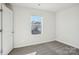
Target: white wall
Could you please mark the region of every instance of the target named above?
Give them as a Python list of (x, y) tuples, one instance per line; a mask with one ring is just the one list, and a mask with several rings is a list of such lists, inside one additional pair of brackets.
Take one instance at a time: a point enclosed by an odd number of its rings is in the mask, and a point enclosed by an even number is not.
[(73, 7), (62, 11), (57, 13), (56, 16), (56, 34), (57, 40), (66, 44), (73, 46), (77, 48), (79, 48), (79, 6), (75, 6), (77, 7)]
[[(56, 25), (55, 13), (51, 12), (43, 11), (35, 9), (25, 8), (17, 6), (15, 7), (14, 5), (14, 28), (15, 26), (14, 30), (15, 34), (14, 32), (14, 46), (15, 48), (20, 47), (26, 46), (34, 44), (37, 44), (45, 42), (53, 41), (56, 37), (56, 31), (55, 26), (56, 28), (55, 24)], [(40, 35), (32, 35), (31, 32), (31, 16), (34, 15), (43, 16), (43, 33)]]

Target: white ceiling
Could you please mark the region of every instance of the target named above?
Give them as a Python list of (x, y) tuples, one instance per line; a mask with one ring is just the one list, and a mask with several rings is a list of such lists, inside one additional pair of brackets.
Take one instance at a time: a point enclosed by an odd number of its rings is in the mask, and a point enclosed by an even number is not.
[(53, 11), (54, 12), (62, 10), (67, 8), (72, 7), (77, 5), (78, 7), (79, 4), (77, 3), (40, 3), (40, 6), (38, 5), (39, 3), (15, 3), (11, 5), (17, 6), (15, 5), (19, 6), (32, 8), (44, 10), (49, 11)]

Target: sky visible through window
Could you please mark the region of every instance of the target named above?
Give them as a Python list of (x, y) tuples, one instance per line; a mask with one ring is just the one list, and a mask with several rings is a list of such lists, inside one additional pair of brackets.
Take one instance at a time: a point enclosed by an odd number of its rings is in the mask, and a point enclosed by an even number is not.
[(32, 16), (32, 21), (37, 22), (41, 22), (41, 18), (43, 17), (40, 16)]

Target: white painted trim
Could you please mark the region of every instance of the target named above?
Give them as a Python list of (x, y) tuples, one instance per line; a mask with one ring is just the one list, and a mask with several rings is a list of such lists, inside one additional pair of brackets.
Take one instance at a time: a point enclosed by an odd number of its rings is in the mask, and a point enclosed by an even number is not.
[(57, 39), (55, 40), (68, 45), (79, 49), (79, 46), (77, 46), (73, 44), (63, 41), (61, 39)]
[[(42, 35), (43, 33), (43, 23), (44, 17), (42, 15), (41, 18), (42, 16), (41, 23), (41, 34), (31, 34), (34, 35)], [(31, 26), (32, 26), (32, 16), (39, 16), (41, 15), (31, 15)], [(31, 31), (32, 31), (32, 27), (31, 27)]]
[(45, 43), (53, 41), (55, 41), (55, 39), (53, 40), (51, 40), (39, 42), (28, 44), (23, 44), (23, 45), (19, 43), (20, 44), (18, 44), (13, 48), (17, 48), (22, 47), (35, 45)]

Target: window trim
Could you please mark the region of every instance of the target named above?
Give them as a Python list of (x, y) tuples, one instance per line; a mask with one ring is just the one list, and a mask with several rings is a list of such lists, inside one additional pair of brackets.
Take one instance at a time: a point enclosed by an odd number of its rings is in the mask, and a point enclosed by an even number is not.
[(43, 33), (43, 23), (44, 17), (39, 15), (31, 15), (31, 33), (32, 31), (32, 16), (38, 16), (42, 17), (41, 22), (41, 33), (39, 34), (34, 34), (30, 33), (33, 35), (42, 35)]

